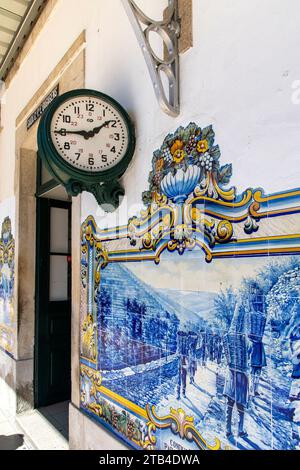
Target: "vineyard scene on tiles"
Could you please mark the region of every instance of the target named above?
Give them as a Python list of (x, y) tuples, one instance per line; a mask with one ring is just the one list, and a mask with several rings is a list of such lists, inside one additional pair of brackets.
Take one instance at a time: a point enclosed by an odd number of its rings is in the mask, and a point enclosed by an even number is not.
[(148, 190), (142, 194), (146, 209), (128, 221), (127, 225), (101, 230), (91, 216), (82, 224), (81, 269), (81, 408), (135, 448), (158, 449), (297, 449), (300, 445), (300, 359), (300, 282), (299, 241), (295, 221), (299, 214), (300, 190), (267, 195), (260, 189), (249, 189), (237, 196), (235, 188), (228, 187), (232, 171), (231, 164), (220, 165), (220, 151), (211, 126), (203, 129), (191, 123), (167, 136), (160, 149), (154, 152)]

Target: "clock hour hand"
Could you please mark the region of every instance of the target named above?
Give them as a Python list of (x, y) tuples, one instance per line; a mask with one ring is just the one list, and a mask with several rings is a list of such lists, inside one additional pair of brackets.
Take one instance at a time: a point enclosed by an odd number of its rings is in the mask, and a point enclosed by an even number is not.
[(66, 134), (73, 134), (80, 135), (84, 137), (84, 139), (88, 140), (90, 138), (94, 137), (94, 135), (98, 134), (102, 128), (108, 125), (111, 121), (112, 120), (107, 120), (109, 121), (105, 121), (101, 126), (96, 127), (93, 129), (89, 131), (82, 130), (80, 131), (74, 131), (62, 129), (55, 131), (54, 132), (63, 136)]
[(63, 129), (59, 129), (61, 130), (56, 130), (53, 132), (62, 136), (64, 136), (67, 134), (74, 134), (83, 136), (86, 139), (93, 136), (93, 131), (87, 131), (83, 130), (79, 131), (74, 131)]

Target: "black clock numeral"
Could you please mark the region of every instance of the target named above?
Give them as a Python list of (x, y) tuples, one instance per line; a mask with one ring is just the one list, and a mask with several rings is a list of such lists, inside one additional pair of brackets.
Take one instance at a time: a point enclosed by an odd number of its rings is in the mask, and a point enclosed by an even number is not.
[(111, 149), (111, 151), (112, 153), (116, 153), (116, 148), (114, 145)]
[(82, 154), (78, 152), (76, 153), (75, 154), (76, 158), (77, 156), (76, 161), (78, 161), (81, 155)]
[(103, 114), (102, 112), (104, 118), (106, 115), (106, 111), (107, 110), (103, 109)]
[(80, 107), (79, 106), (75, 106), (74, 109), (74, 114), (78, 115), (79, 113), (80, 115)]
[(90, 166), (94, 165), (95, 161), (94, 162), (94, 157), (89, 157), (88, 162), (88, 163)]
[(66, 136), (66, 129), (62, 128), (59, 133), (60, 133), (61, 136)]
[(116, 120), (111, 120), (110, 123), (111, 123), (111, 127), (117, 128), (116, 127)]
[(94, 104), (90, 103), (87, 103), (86, 106), (86, 110), (92, 112), (94, 111)]
[(65, 142), (64, 145), (64, 149), (66, 150), (70, 150), (70, 143), (69, 142)]
[(68, 123), (72, 122), (71, 121), (71, 116), (69, 115), (63, 115), (63, 122)]
[(120, 139), (120, 134), (118, 133), (114, 133), (115, 139), (113, 140), (119, 141)]
[(104, 163), (108, 162), (107, 161), (107, 155), (103, 154), (101, 156), (101, 161)]

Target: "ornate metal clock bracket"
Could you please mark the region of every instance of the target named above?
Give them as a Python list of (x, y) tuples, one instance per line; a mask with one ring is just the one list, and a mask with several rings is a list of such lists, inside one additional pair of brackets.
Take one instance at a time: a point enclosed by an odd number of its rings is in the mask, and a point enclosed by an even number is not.
[(98, 204), (102, 207), (105, 212), (112, 212), (117, 209), (121, 201), (125, 194), (124, 188), (123, 188), (118, 180), (116, 179), (107, 182), (95, 183), (83, 183), (78, 181), (70, 180), (66, 187), (68, 193), (72, 196), (76, 196), (83, 191), (91, 192), (94, 196)]
[[(180, 25), (178, 17), (178, 0), (170, 0), (162, 21), (156, 21), (148, 17), (136, 4), (134, 0), (122, 0), (122, 2), (135, 33), (143, 53), (150, 75), (158, 102), (163, 111), (172, 116), (178, 116), (180, 111), (179, 100), (179, 63), (178, 40), (180, 33)], [(151, 46), (149, 38), (151, 33), (157, 33), (161, 38), (164, 45), (164, 58), (158, 57)], [(168, 84), (169, 92), (167, 97), (162, 78), (162, 74), (166, 77)], [(142, 25), (147, 26), (144, 30)]]

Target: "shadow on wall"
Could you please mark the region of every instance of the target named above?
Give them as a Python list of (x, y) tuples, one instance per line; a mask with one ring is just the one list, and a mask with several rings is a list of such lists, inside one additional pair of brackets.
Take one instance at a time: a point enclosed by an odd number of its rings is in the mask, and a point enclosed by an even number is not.
[(4, 435), (0, 435), (0, 450), (15, 450), (24, 445), (24, 435), (22, 434), (14, 434), (9, 436)]

